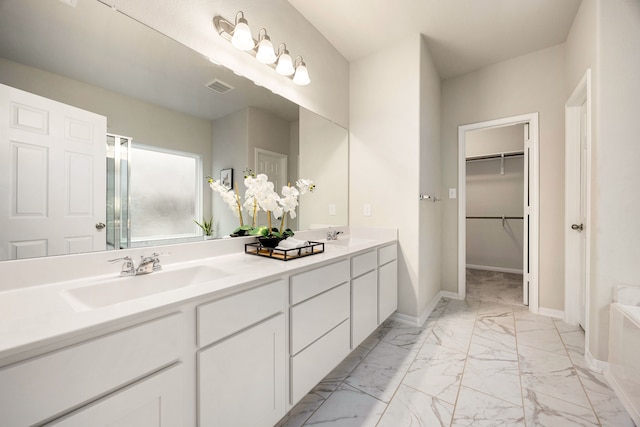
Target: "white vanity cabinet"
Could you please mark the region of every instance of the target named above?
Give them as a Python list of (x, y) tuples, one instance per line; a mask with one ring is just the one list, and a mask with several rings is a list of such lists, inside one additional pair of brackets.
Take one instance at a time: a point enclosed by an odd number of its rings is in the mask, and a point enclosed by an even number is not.
[(284, 312), (287, 305), (287, 287), (285, 279), (271, 283), (198, 306), (197, 313), (198, 345), (202, 348), (197, 353), (198, 423), (200, 427), (221, 426), (271, 427), (285, 414), (286, 398), (286, 320)]
[(102, 399), (46, 425), (52, 427), (83, 427), (99, 425), (118, 427), (150, 427), (179, 426), (183, 425), (183, 384), (184, 370), (181, 363), (168, 368)]
[[(85, 419), (91, 415), (79, 415), (94, 413), (100, 409), (83, 408), (84, 405), (95, 405), (94, 408), (108, 408), (109, 416), (115, 420), (126, 419), (139, 409), (143, 411), (155, 405), (155, 417), (163, 417), (163, 422), (173, 420), (179, 423), (162, 425), (181, 425), (177, 418), (183, 415), (182, 396), (173, 394), (159, 405), (160, 392), (153, 387), (149, 387), (144, 378), (157, 374), (154, 383), (161, 382), (179, 390), (181, 383), (172, 374), (158, 374), (162, 369), (178, 362), (182, 349), (182, 337), (186, 332), (186, 324), (182, 313), (175, 313), (30, 359), (0, 369), (0, 425), (13, 427), (28, 426), (54, 420), (65, 415), (70, 421), (51, 424), (67, 426), (92, 424), (82, 423), (78, 424), (72, 419)], [(161, 425), (150, 419), (145, 426)], [(136, 396), (135, 403), (130, 397)]]
[(349, 260), (344, 260), (292, 276), (290, 282), (291, 293), (290, 322), (290, 384), (290, 403), (295, 404), (349, 354), (350, 346), (350, 291), (349, 287), (350, 271)]
[(388, 318), (391, 314), (397, 310), (398, 300), (397, 288), (398, 284), (397, 249), (396, 243), (382, 247), (378, 249), (378, 323), (381, 323)]
[(375, 250), (356, 256), (351, 259), (351, 349), (356, 347), (375, 330), (378, 324), (378, 288), (377, 261), (377, 252)]

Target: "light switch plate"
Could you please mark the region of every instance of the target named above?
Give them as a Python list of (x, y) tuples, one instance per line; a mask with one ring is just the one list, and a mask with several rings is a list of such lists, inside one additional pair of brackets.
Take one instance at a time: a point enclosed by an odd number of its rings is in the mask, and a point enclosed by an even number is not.
[(334, 204), (329, 204), (329, 215), (331, 216), (335, 216), (336, 214), (336, 205)]
[(457, 195), (456, 188), (449, 188), (448, 192), (449, 194), (449, 199), (456, 199)]

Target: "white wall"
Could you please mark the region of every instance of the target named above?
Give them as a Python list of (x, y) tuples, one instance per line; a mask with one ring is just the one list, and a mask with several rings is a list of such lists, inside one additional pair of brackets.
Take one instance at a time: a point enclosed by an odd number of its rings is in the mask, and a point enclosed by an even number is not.
[[(442, 87), (443, 189), (457, 187), (458, 125), (473, 123), (534, 112), (539, 112), (540, 124), (540, 306), (560, 310), (564, 309), (563, 228), (564, 206), (564, 67), (564, 49), (562, 45), (553, 47), (489, 66), (456, 78), (445, 80)], [(457, 292), (457, 200), (444, 199), (443, 204), (443, 290)]]
[[(350, 118), (350, 225), (398, 227), (399, 234), (399, 313), (418, 318), (427, 304), (440, 290), (440, 272), (439, 205), (420, 206), (419, 195), (421, 190), (436, 193), (440, 187), (439, 176), (439, 80), (423, 38), (417, 34), (390, 47), (351, 63)], [(371, 206), (371, 216), (363, 216), (363, 207), (366, 203)]]
[[(308, 229), (315, 225), (348, 225), (348, 191), (345, 191), (349, 176), (349, 160), (348, 131), (301, 107), (300, 112), (300, 141), (299, 145), (300, 153), (300, 177), (313, 180), (316, 185), (315, 192), (299, 196), (299, 221), (300, 229)], [(335, 215), (329, 215), (329, 205), (333, 205), (335, 209)]]
[[(119, 10), (210, 58), (304, 107), (345, 127), (349, 126), (348, 107), (349, 79), (349, 63), (291, 4), (284, 0), (257, 1), (253, 0), (214, 0), (204, 1), (182, 0), (106, 0), (107, 4), (115, 5)], [(284, 42), (293, 57), (301, 54), (309, 70), (312, 83), (307, 86), (298, 86), (246, 53), (235, 48), (217, 34), (212, 22), (214, 15), (221, 15), (232, 22), (240, 9), (244, 12), (255, 38), (259, 29), (265, 27), (275, 47)]]
[[(419, 111), (420, 101), (419, 92), (420, 66), (419, 57), (421, 36), (415, 35), (391, 47), (352, 62), (350, 76), (350, 225), (398, 227), (399, 231), (399, 311), (410, 316), (418, 316), (419, 228), (418, 224), (419, 218), (419, 151), (420, 129)], [(363, 204), (371, 205), (371, 216), (363, 216)]]
[(640, 175), (637, 170), (640, 157), (640, 144), (638, 138), (640, 80), (640, 1), (616, 0), (599, 0), (598, 5), (597, 38), (596, 95), (597, 123), (595, 140), (593, 148), (593, 161), (595, 185), (593, 189), (593, 208), (596, 226), (593, 231), (592, 262), (591, 351), (597, 359), (606, 360), (608, 339), (609, 307), (614, 286), (618, 284), (640, 285), (640, 229), (637, 225), (640, 208)]
[[(234, 179), (240, 192), (241, 198), (244, 194), (243, 172), (247, 167), (248, 155), (248, 108), (216, 120), (212, 121), (212, 149), (213, 155), (211, 175), (214, 180), (219, 180), (221, 169), (234, 168)], [(239, 221), (217, 193), (212, 195), (213, 199), (213, 213), (215, 228), (214, 236), (219, 237), (227, 235), (239, 226)], [(243, 213), (246, 224), (250, 224), (250, 219)], [(207, 191), (214, 192), (206, 186)]]
[[(420, 157), (419, 171), (420, 178), (419, 193), (436, 196), (440, 199), (444, 196), (440, 191), (442, 186), (441, 153), (441, 116), (440, 112), (441, 94), (441, 82), (425, 40), (422, 36), (420, 42)], [(427, 201), (419, 201), (419, 296), (417, 314), (422, 315), (441, 290), (442, 241), (441, 228), (442, 203)], [(416, 199), (416, 193), (409, 196)], [(410, 227), (414, 224), (406, 224)]]

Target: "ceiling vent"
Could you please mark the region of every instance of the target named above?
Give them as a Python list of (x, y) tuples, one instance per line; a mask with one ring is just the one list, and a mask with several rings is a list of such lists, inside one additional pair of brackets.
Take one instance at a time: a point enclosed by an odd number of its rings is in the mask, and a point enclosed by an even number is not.
[(206, 86), (210, 89), (218, 93), (223, 94), (227, 93), (234, 89), (234, 87), (218, 79), (216, 79), (211, 82), (209, 82)]

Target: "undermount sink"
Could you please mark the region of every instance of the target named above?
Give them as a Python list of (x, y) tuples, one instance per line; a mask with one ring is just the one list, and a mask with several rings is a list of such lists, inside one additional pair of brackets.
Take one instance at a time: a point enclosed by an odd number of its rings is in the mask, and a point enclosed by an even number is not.
[(75, 310), (84, 311), (104, 307), (185, 287), (227, 277), (230, 273), (208, 266), (199, 265), (182, 268), (158, 271), (150, 274), (125, 277), (118, 277), (102, 280), (87, 285), (61, 291), (63, 295)]

